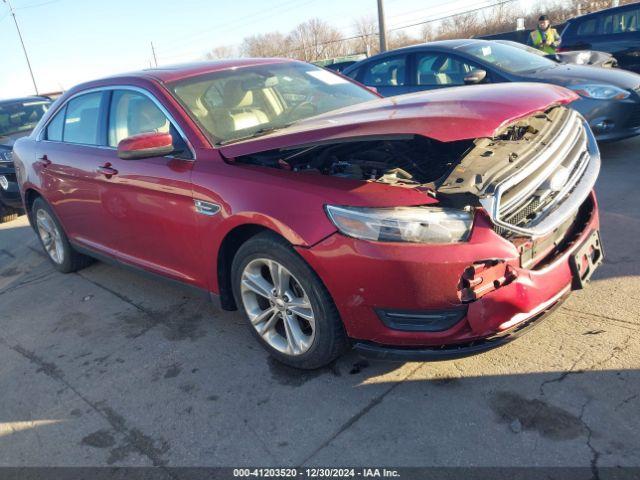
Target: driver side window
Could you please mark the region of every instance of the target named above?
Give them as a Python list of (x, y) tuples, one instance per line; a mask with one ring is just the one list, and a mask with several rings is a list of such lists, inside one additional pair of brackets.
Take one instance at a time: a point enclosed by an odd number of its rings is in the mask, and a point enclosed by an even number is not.
[(417, 55), (416, 64), (416, 84), (419, 85), (433, 86), (444, 85), (456, 86), (465, 84), (464, 77), (478, 68), (456, 57), (440, 53), (435, 52), (433, 53), (425, 53)]
[(161, 133), (170, 133), (170, 123), (168, 119), (161, 110), (157, 107), (153, 101), (143, 94), (137, 92), (124, 90), (117, 90), (113, 92), (109, 116), (109, 146), (116, 147), (120, 141), (128, 137), (142, 133), (156, 132)]

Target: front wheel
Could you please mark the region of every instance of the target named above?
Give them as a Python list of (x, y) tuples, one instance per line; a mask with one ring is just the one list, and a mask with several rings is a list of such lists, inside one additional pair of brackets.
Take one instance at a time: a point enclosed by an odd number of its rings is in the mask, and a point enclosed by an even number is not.
[(283, 239), (267, 231), (258, 235), (241, 246), (234, 259), (232, 266), (232, 277), (235, 299), (240, 308), (244, 309), (251, 330), (261, 344), (270, 354), (283, 363), (300, 369), (312, 369), (325, 366), (338, 357), (347, 347), (348, 341), (336, 308), (328, 292), (316, 274)]

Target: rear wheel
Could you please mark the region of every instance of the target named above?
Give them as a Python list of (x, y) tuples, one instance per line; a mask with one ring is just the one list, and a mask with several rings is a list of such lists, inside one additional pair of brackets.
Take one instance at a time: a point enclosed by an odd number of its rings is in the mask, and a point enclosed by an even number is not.
[(266, 232), (253, 238), (240, 247), (234, 259), (232, 267), (232, 278), (236, 302), (245, 311), (250, 329), (261, 344), (270, 354), (283, 363), (300, 369), (314, 369), (328, 364), (344, 352), (348, 343), (338, 312), (328, 292), (316, 274), (283, 239), (272, 233)]
[(64, 273), (68, 273), (76, 271), (87, 266), (92, 262), (91, 258), (76, 252), (70, 244), (66, 235), (54, 213), (46, 202), (40, 198), (34, 201), (32, 211), (33, 219), (38, 237), (48, 257), (51, 261), (56, 269)]

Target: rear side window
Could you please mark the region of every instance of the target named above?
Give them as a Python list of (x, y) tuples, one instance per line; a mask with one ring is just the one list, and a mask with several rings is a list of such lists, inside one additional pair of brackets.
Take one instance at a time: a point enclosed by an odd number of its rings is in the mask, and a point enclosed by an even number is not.
[(364, 71), (362, 83), (371, 86), (400, 86), (405, 85), (405, 81), (407, 57), (404, 55), (389, 57), (376, 61), (369, 62), (366, 66), (363, 67)]
[(49, 123), (46, 130), (46, 140), (61, 142), (63, 137), (63, 129), (65, 112), (65, 108), (62, 108), (53, 118)]
[(75, 143), (89, 145), (99, 145), (100, 108), (103, 92), (96, 92), (79, 96), (69, 101), (66, 108), (66, 114), (64, 123), (63, 138), (63, 142)]

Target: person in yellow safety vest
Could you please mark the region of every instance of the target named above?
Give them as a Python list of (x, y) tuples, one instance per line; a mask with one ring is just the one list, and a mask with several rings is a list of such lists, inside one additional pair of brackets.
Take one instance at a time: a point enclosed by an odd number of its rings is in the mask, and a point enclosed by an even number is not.
[(549, 19), (546, 15), (541, 15), (538, 20), (538, 29), (531, 31), (527, 44), (547, 54), (555, 54), (561, 42), (561, 37), (555, 29), (551, 27)]

